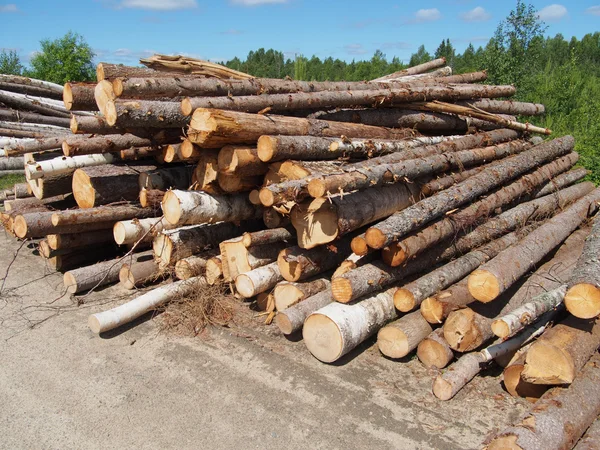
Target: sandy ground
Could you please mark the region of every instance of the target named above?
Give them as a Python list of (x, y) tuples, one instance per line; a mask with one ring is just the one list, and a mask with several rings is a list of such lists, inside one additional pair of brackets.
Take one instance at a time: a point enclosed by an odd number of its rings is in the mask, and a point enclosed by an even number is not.
[[(182, 338), (159, 331), (160, 317), (145, 317), (129, 328), (99, 337), (87, 328), (87, 316), (122, 302), (124, 293), (117, 285), (84, 298), (84, 305), (61, 295), (62, 275), (46, 271), (40, 258), (32, 254), (32, 249), (23, 246), (12, 266), (0, 298), (0, 449), (108, 449), (295, 448), (349, 449), (353, 448), (450, 449), (478, 448), (490, 433), (509, 424), (527, 408), (526, 403), (513, 399), (501, 389), (497, 368), (472, 382), (450, 402), (439, 402), (430, 392), (434, 372), (425, 370), (414, 357), (400, 363), (382, 358), (371, 341), (335, 365), (325, 365), (311, 357), (301, 341), (282, 338), (275, 326), (236, 326), (214, 329), (198, 338)], [(3, 235), (0, 239), (0, 277), (4, 275), (20, 244)]]

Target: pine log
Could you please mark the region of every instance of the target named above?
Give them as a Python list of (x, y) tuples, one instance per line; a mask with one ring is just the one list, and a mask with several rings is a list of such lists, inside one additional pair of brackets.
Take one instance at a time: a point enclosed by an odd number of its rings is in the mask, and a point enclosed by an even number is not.
[(173, 72), (155, 70), (151, 68), (127, 66), (120, 64), (113, 64), (102, 62), (96, 66), (96, 74), (98, 82), (105, 80), (110, 80), (118, 78), (132, 78), (136, 77), (155, 78), (186, 77), (184, 76), (186, 75)]
[(213, 285), (217, 283), (222, 280), (222, 260), (220, 255), (216, 255), (215, 257), (210, 258), (207, 262), (205, 274), (206, 280), (209, 285)]
[(101, 136), (93, 136), (79, 135), (68, 137), (55, 147), (62, 147), (65, 156), (84, 155), (98, 153), (111, 153), (116, 152), (134, 147), (153, 147), (166, 144), (176, 143), (180, 140), (178, 132), (166, 130), (168, 131), (160, 131), (147, 137), (142, 137), (131, 134), (113, 134)]
[(577, 182), (581, 180), (589, 174), (588, 170), (584, 168), (578, 168), (562, 174), (555, 177), (541, 189), (536, 193), (536, 197), (541, 197), (556, 192)]
[(165, 274), (158, 262), (157, 262), (152, 259), (149, 260), (122, 264), (118, 273), (119, 284), (125, 289), (129, 290), (155, 282), (165, 275)]
[(572, 151), (574, 144), (574, 138), (567, 136), (537, 145), (532, 149), (508, 159), (501, 161), (473, 176), (400, 212), (396, 213), (385, 220), (366, 231), (366, 237), (368, 245), (373, 248), (382, 248), (388, 245), (432, 220), (455, 208), (473, 200), (478, 196), (515, 178), (538, 166), (549, 162)]
[(28, 140), (7, 145), (4, 148), (5, 156), (21, 156), (30, 153), (35, 153), (62, 148), (61, 147), (64, 139), (70, 135), (66, 134), (64, 136), (58, 137), (51, 137)]
[(139, 179), (141, 173), (156, 170), (156, 166), (145, 165), (118, 166), (110, 164), (105, 165), (86, 167), (78, 169), (74, 172), (72, 185), (74, 197), (79, 207), (84, 209), (120, 201), (136, 201), (139, 196)]
[(27, 181), (35, 197), (39, 199), (49, 199), (54, 197), (71, 193), (72, 187), (72, 173), (62, 173), (39, 179), (31, 179)]
[(600, 315), (600, 260), (598, 256), (600, 248), (600, 217), (598, 214), (593, 222), (593, 227), (587, 239), (581, 255), (573, 272), (573, 276), (569, 281), (567, 291), (564, 298), (565, 306), (569, 312), (579, 318), (590, 319)]
[[(597, 189), (572, 205), (563, 212), (558, 214), (521, 240), (518, 245), (500, 252), (495, 258), (483, 265), (469, 276), (468, 283), (469, 290), (476, 299), (482, 302), (488, 302), (492, 301), (505, 291), (517, 280), (532, 268), (550, 252), (568, 237), (588, 216), (590, 209), (597, 210), (600, 199), (600, 189)], [(518, 260), (520, 264), (511, 264)]]
[(65, 249), (55, 250), (51, 249), (46, 239), (45, 239), (38, 242), (37, 248), (39, 253), (42, 257), (47, 259), (52, 258), (56, 256), (68, 254), (74, 251), (70, 249)]
[(597, 353), (588, 363), (570, 386), (566, 389), (560, 388), (553, 389), (544, 394), (532, 409), (522, 417), (519, 423), (502, 431), (486, 446), (487, 450), (511, 449), (530, 450), (544, 449), (549, 450), (572, 448), (585, 431), (600, 413), (600, 357)]
[(537, 385), (530, 383), (524, 381), (521, 377), (525, 364), (526, 350), (513, 362), (506, 367), (503, 372), (503, 381), (505, 388), (510, 395), (514, 397), (521, 397), (530, 402), (535, 402), (548, 390), (549, 386), (543, 385)]
[(69, 111), (97, 111), (98, 109), (95, 99), (94, 94), (96, 83), (77, 83), (69, 82), (64, 85), (63, 96), (62, 98), (64, 103), (65, 108)]
[(78, 209), (52, 212), (52, 223), (54, 226), (77, 225), (91, 225), (100, 222), (112, 222), (113, 224), (118, 221), (136, 218), (140, 219), (144, 218), (153, 217), (153, 211), (148, 208), (142, 208), (132, 205), (116, 205), (112, 206), (103, 206), (87, 209)]
[(172, 190), (167, 192), (163, 199), (162, 206), (164, 215), (168, 222), (181, 225), (188, 224), (213, 223), (224, 221), (239, 221), (258, 217), (262, 212), (260, 209), (250, 203), (246, 195), (214, 196), (204, 192)]
[(225, 146), (220, 151), (218, 157), (218, 162), (219, 170), (226, 174), (242, 176), (251, 176), (264, 175), (268, 169), (268, 165), (261, 161), (258, 155), (258, 151), (255, 147), (235, 146)]
[(330, 286), (330, 280), (326, 277), (321, 277), (305, 282), (284, 282), (278, 283), (273, 292), (275, 305), (275, 309), (280, 312), (297, 304), (323, 291), (328, 290)]
[(180, 108), (180, 103), (176, 101), (146, 101), (142, 100), (134, 101), (108, 100), (101, 111), (106, 119), (107, 125), (123, 128), (157, 128), (161, 129), (168, 128), (182, 128), (186, 127), (191, 118), (182, 114)]
[(176, 262), (175, 267), (175, 275), (179, 280), (184, 280), (204, 274), (209, 259), (215, 256), (216, 250), (205, 252), (198, 255), (193, 255), (182, 259)]
[(123, 161), (136, 161), (145, 159), (157, 156), (160, 152), (160, 147), (131, 147), (126, 149), (118, 151), (119, 158)]
[(524, 115), (531, 116), (542, 115), (545, 113), (545, 109), (544, 105), (510, 100), (497, 100), (482, 98), (480, 99), (457, 102), (458, 105), (471, 107), (491, 113), (517, 115)]
[(194, 167), (190, 165), (160, 168), (151, 171), (139, 173), (139, 187), (151, 190), (160, 190), (165, 191), (168, 189), (188, 189), (192, 182), (192, 176)]
[(73, 173), (77, 168), (88, 167), (112, 163), (116, 160), (114, 156), (110, 154), (94, 154), (90, 155), (85, 155), (70, 157), (60, 156), (52, 159), (26, 164), (25, 169), (28, 179), (32, 179), (45, 178), (67, 173)]
[(55, 256), (45, 260), (48, 267), (56, 271), (64, 272), (95, 263), (108, 258), (114, 258), (118, 251), (112, 246), (105, 246), (91, 253), (88, 249), (81, 249), (65, 254)]
[(577, 443), (573, 450), (595, 450), (599, 441), (600, 443), (600, 420), (597, 420), (593, 422), (587, 430), (585, 434)]
[(72, 115), (69, 126), (72, 133), (77, 134), (114, 134), (115, 128), (108, 125), (103, 117), (99, 116), (82, 116)]
[(174, 298), (189, 295), (203, 286), (207, 282), (201, 277), (195, 277), (190, 279), (179, 281), (159, 287), (136, 298), (122, 305), (107, 311), (91, 315), (88, 320), (88, 325), (93, 333), (102, 333), (123, 325), (132, 321), (146, 313), (159, 307)]
[(380, 329), (377, 336), (377, 344), (379, 349), (382, 354), (390, 358), (401, 358), (405, 356), (417, 347), (419, 343), (429, 335), (432, 331), (431, 325), (426, 321), (418, 311), (414, 311), (387, 325)]
[(127, 256), (82, 267), (65, 272), (63, 279), (65, 288), (68, 293), (74, 294), (93, 289), (106, 285), (111, 284), (119, 280), (119, 272), (122, 265), (126, 263), (141, 261), (152, 257), (150, 251), (135, 253)]
[(26, 183), (16, 183), (11, 190), (14, 194), (15, 199), (30, 198), (34, 197), (33, 196), (33, 192), (29, 189), (29, 185)]
[(391, 74), (383, 76), (373, 80), (371, 80), (375, 82), (380, 81), (384, 81), (389, 79), (420, 74), (430, 71), (443, 66), (446, 64), (446, 57), (442, 57), (417, 65), (413, 66)]
[(36, 139), (40, 139), (45, 138), (51, 136), (57, 136), (59, 137), (64, 136), (60, 133), (48, 132), (45, 130), (37, 130), (21, 129), (17, 129), (17, 127), (0, 127), (0, 136), (4, 137), (21, 138)]
[(141, 188), (139, 195), (139, 201), (141, 206), (145, 208), (151, 208), (157, 211), (160, 210), (162, 201), (166, 192), (167, 191), (156, 189), (151, 189)]
[(245, 298), (250, 298), (255, 296), (260, 293), (265, 292), (273, 288), (282, 278), (277, 262), (274, 262), (269, 264), (262, 266), (245, 273), (239, 274), (235, 279), (235, 285), (237, 292)]
[(46, 98), (47, 102), (41, 97), (32, 97), (6, 91), (0, 91), (0, 102), (7, 106), (18, 110), (29, 111), (51, 116), (68, 118), (70, 115), (63, 105), (60, 108), (57, 104), (51, 103)]
[(299, 246), (308, 249), (331, 242), (339, 237), (373, 222), (386, 217), (397, 211), (407, 207), (419, 200), (419, 186), (415, 184), (401, 183), (387, 186), (382, 186), (331, 198), (322, 197), (294, 206), (291, 213), (291, 221), (296, 230)]
[(63, 86), (58, 84), (46, 81), (17, 75), (7, 74), (0, 74), (0, 82), (24, 87), (36, 87), (44, 90), (50, 93), (53, 93), (58, 99), (62, 94), (63, 90)]
[(55, 213), (51, 211), (37, 212), (18, 214), (14, 217), (13, 230), (16, 236), (23, 239), (28, 238), (40, 238), (50, 234), (57, 234), (78, 233), (84, 231), (88, 231), (111, 228), (113, 223), (110, 221), (98, 222), (91, 224), (77, 224), (56, 226), (52, 224), (52, 215)]
[[(20, 122), (6, 121), (0, 120), (0, 129), (4, 131), (9, 130), (26, 133), (32, 133), (41, 137), (52, 136), (63, 136), (68, 130), (63, 127), (53, 125), (41, 124), (33, 124)], [(37, 137), (36, 135), (31, 137)]]
[(418, 344), (416, 354), (420, 361), (428, 368), (442, 369), (450, 363), (454, 357), (454, 354), (444, 337), (442, 328), (438, 328), (432, 332)]
[(34, 124), (39, 124), (52, 125), (64, 128), (69, 128), (70, 120), (65, 117), (48, 116), (40, 114), (17, 110), (7, 109), (0, 109), (0, 119), (5, 121), (22, 122)]
[(489, 164), (485, 164), (465, 170), (461, 170), (458, 172), (443, 176), (440, 177), (426, 183), (420, 188), (424, 196), (430, 196), (464, 180), (488, 168)]
[[(222, 191), (218, 184), (218, 156), (219, 150), (202, 149), (201, 155), (194, 172), (193, 183), (193, 188), (213, 194), (221, 194)], [(191, 147), (195, 147), (195, 145), (190, 143)], [(187, 140), (181, 145), (184, 146), (187, 141)]]
[(285, 216), (277, 211), (275, 208), (264, 208), (263, 215), (263, 221), (265, 226), (270, 229), (274, 229), (282, 227), (287, 226), (291, 223), (288, 216)]
[(272, 229), (244, 233), (241, 240), (242, 244), (247, 248), (255, 246), (273, 244), (283, 242), (289, 242), (294, 240), (294, 236), (285, 228), (276, 228)]
[(136, 218), (120, 221), (114, 224), (112, 237), (117, 244), (122, 245), (132, 245), (138, 243), (152, 242), (157, 235), (164, 230), (172, 229), (176, 227), (168, 222), (162, 217), (151, 217), (147, 218)]
[(99, 230), (72, 234), (51, 234), (47, 235), (46, 239), (51, 250), (70, 249), (93, 246), (101, 244), (108, 244), (113, 242), (113, 235), (110, 229)]

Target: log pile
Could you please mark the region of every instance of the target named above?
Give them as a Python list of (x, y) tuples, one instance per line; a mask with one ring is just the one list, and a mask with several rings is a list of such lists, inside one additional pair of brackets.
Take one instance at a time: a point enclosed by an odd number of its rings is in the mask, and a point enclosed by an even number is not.
[(222, 282), (237, 296), (264, 310), (284, 335), (301, 332), (308, 351), (319, 360), (331, 364), (375, 336), (380, 352), (389, 358), (402, 359), (414, 351), (425, 366), (439, 370), (431, 389), (436, 397), (447, 401), (488, 365), (517, 353), (505, 371), (506, 388), (514, 395), (538, 398), (549, 386), (575, 383), (600, 344), (600, 260), (600, 218), (592, 219), (600, 205), (600, 190), (582, 180), (588, 173), (578, 167), (573, 137), (539, 139), (552, 132), (516, 119), (544, 113), (543, 105), (510, 101), (515, 87), (477, 84), (486, 78), (485, 72), (452, 76), (442, 59), (370, 82), (308, 82), (254, 78), (185, 58), (158, 56), (145, 61), (153, 70), (99, 64), (97, 85), (68, 84), (62, 92), (66, 109), (85, 112), (70, 117), (70, 134), (6, 144), (5, 155), (25, 157), (27, 179), (36, 201), (8, 201), (2, 217), (5, 228), (19, 238), (41, 239), (38, 250), (48, 264), (65, 273), (65, 289), (75, 294), (118, 281), (125, 290), (173, 277), (179, 280), (155, 289), (119, 307), (90, 316), (89, 327), (99, 333), (118, 327), (178, 296)]

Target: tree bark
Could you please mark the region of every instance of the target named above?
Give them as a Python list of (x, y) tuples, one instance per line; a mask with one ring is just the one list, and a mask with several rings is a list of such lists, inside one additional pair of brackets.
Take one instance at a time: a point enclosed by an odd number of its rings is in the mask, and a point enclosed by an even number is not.
[[(77, 134), (91, 134), (108, 135), (123, 134), (127, 132), (127, 131), (108, 125), (105, 118), (101, 116), (87, 116), (73, 115), (71, 118), (69, 127), (72, 133)], [(130, 130), (131, 134), (139, 134), (143, 136), (146, 131), (142, 129)]]
[(544, 449), (548, 450), (572, 448), (585, 431), (596, 418), (600, 412), (600, 357), (597, 353), (584, 368), (569, 388), (555, 388), (545, 394), (528, 413), (524, 415), (519, 423), (502, 431), (487, 445), (486, 450), (512, 449), (531, 450)]
[(176, 226), (169, 223), (162, 217), (151, 217), (149, 218), (135, 218), (126, 220), (122, 220), (115, 223), (113, 229), (113, 237), (116, 243), (120, 245), (131, 245), (139, 242), (143, 243), (152, 241), (161, 231), (175, 228)]
[(224, 221), (229, 222), (245, 220), (259, 217), (262, 212), (259, 208), (249, 202), (247, 195), (214, 196), (204, 192), (172, 190), (165, 194), (162, 204), (164, 215), (168, 222), (179, 225), (207, 223), (212, 223)]
[(49, 211), (26, 213), (18, 214), (14, 217), (13, 230), (16, 236), (23, 239), (28, 238), (40, 238), (50, 234), (58, 234), (79, 233), (85, 231), (90, 231), (102, 229), (110, 229), (114, 222), (112, 221), (98, 222), (90, 224), (79, 224), (55, 226), (52, 222), (52, 216), (55, 212)]
[(71, 249), (83, 247), (89, 247), (101, 244), (109, 244), (114, 242), (113, 235), (110, 229), (99, 230), (72, 234), (49, 234), (46, 238), (50, 248), (54, 250), (67, 249)]
[(9, 170), (16, 170), (14, 169), (22, 170), (24, 167), (24, 161), (23, 157), (9, 157), (0, 159), (0, 171)]
[(273, 292), (276, 310), (280, 312), (297, 304), (317, 294), (330, 288), (330, 280), (326, 277), (321, 277), (305, 282), (284, 282), (278, 283)]
[(187, 77), (186, 75), (173, 72), (162, 71), (141, 67), (126, 66), (119, 64), (113, 64), (101, 62), (96, 67), (97, 81), (110, 80), (120, 78), (132, 78), (136, 77), (153, 78)]
[(218, 161), (219, 171), (226, 174), (246, 177), (253, 176), (264, 175), (268, 169), (268, 165), (261, 161), (258, 155), (258, 151), (255, 147), (239, 146), (225, 146), (220, 151), (218, 155)]
[(57, 104), (46, 102), (42, 97), (32, 97), (5, 91), (0, 91), (0, 102), (14, 109), (33, 112), (51, 116), (69, 118), (70, 114), (61, 104), (60, 108)]
[(71, 174), (78, 168), (94, 166), (113, 163), (117, 160), (110, 154), (94, 154), (90, 155), (85, 155), (70, 157), (60, 156), (52, 159), (26, 164), (25, 169), (29, 179), (45, 178), (63, 174)]
[(585, 434), (577, 443), (573, 450), (594, 450), (600, 440), (600, 420), (595, 420), (590, 426), (587, 430)]
[(139, 201), (141, 206), (145, 208), (152, 208), (153, 210), (160, 211), (162, 201), (166, 192), (163, 190), (153, 189), (149, 189), (141, 188), (139, 195)]
[(306, 320), (311, 314), (329, 304), (333, 301), (330, 290), (326, 289), (296, 304), (278, 312), (275, 318), (275, 323), (283, 334), (288, 335), (292, 334), (302, 329)]
[(266, 227), (270, 229), (278, 228), (290, 225), (289, 217), (285, 216), (277, 211), (273, 208), (264, 208), (263, 215), (263, 221)]
[(104, 111), (102, 111), (108, 125), (123, 128), (157, 128), (161, 129), (170, 128), (185, 128), (191, 119), (181, 113), (179, 102), (173, 101), (123, 101), (119, 100), (111, 101), (106, 102)]
[(91, 225), (101, 222), (110, 222), (114, 223), (123, 220), (127, 220), (136, 218), (139, 219), (153, 217), (153, 211), (148, 208), (142, 208), (132, 205), (115, 205), (113, 206), (103, 206), (87, 209), (77, 209), (61, 211), (54, 211), (52, 215), (52, 223), (54, 226), (77, 225)]
[(72, 173), (62, 173), (40, 179), (31, 179), (27, 181), (35, 197), (39, 199), (47, 199), (71, 193), (72, 187)]
[(63, 117), (48, 116), (40, 114), (17, 110), (7, 109), (0, 109), (0, 119), (6, 121), (21, 122), (35, 124), (41, 124), (52, 125), (64, 128), (69, 128), (70, 124), (70, 119)]
[(418, 344), (416, 354), (420, 361), (428, 368), (442, 369), (450, 363), (454, 357), (454, 353), (443, 336), (443, 328), (438, 328), (432, 332)]
[(84, 155), (98, 153), (111, 153), (128, 149), (132, 147), (154, 147), (166, 144), (176, 143), (180, 140), (178, 134), (179, 133), (160, 131), (148, 137), (141, 137), (131, 134), (116, 134), (100, 136), (76, 136), (68, 137), (56, 147), (62, 145), (64, 156)]
[(55, 271), (64, 272), (92, 264), (107, 258), (114, 258), (117, 252), (114, 247), (106, 246), (93, 252), (86, 249), (79, 250), (66, 254), (55, 256), (45, 260), (46, 264)]
[(207, 251), (209, 252), (204, 252), (198, 255), (193, 255), (175, 262), (175, 276), (181, 280), (185, 280), (197, 276), (203, 275), (206, 270), (208, 260), (215, 256), (216, 251)]
[(431, 325), (422, 317), (419, 311), (414, 311), (383, 327), (379, 331), (377, 337), (377, 344), (379, 349), (382, 354), (390, 358), (401, 358), (405, 356), (417, 347), (422, 340), (432, 333)]
[(480, 109), (487, 112), (499, 114), (522, 115), (533, 116), (545, 114), (545, 109), (544, 105), (510, 100), (495, 100), (482, 98), (480, 99), (457, 102), (458, 105)]
[(260, 293), (265, 292), (273, 288), (282, 279), (277, 262), (275, 262), (262, 266), (245, 273), (239, 274), (235, 279), (235, 285), (237, 292), (245, 298), (251, 298)]
[(53, 93), (59, 98), (62, 94), (63, 90), (63, 86), (55, 83), (22, 76), (9, 74), (0, 74), (0, 82), (7, 83), (15, 85), (20, 85), (26, 87), (37, 87)]
[(96, 83), (79, 83), (69, 82), (64, 85), (63, 96), (62, 98), (67, 111), (99, 111), (95, 100), (94, 93)]
[(473, 200), (477, 197), (542, 164), (548, 163), (558, 157), (569, 153), (574, 148), (574, 139), (570, 136), (561, 138), (538, 145), (532, 149), (508, 159), (498, 162), (491, 167), (446, 190), (427, 198), (412, 206), (391, 216), (365, 232), (368, 245), (373, 248), (382, 248), (388, 245), (432, 220), (455, 208)]
[(283, 242), (291, 242), (294, 240), (294, 236), (285, 228), (276, 228), (272, 229), (253, 232), (243, 233), (241, 243), (247, 248), (255, 246), (273, 244)]
[(536, 192), (536, 198), (542, 197), (559, 191), (564, 188), (569, 186), (581, 180), (589, 174), (588, 170), (584, 168), (578, 168), (565, 173), (559, 175), (555, 177), (549, 182), (541, 189)]
[(153, 157), (156, 158), (160, 151), (159, 147), (131, 147), (126, 149), (118, 151), (118, 154), (121, 160), (126, 161), (135, 161), (142, 160)]
[(144, 261), (140, 261), (129, 263), (124, 263), (120, 268), (118, 275), (120, 285), (125, 289), (130, 290), (142, 286), (153, 283), (160, 279), (165, 274), (159, 265), (154, 259)]
[(471, 168), (467, 170), (462, 170), (462, 167), (459, 172), (448, 174), (450, 175), (443, 175), (438, 178), (428, 182), (421, 187), (422, 194), (425, 196), (429, 196), (448, 188), (488, 168), (491, 163)]
[(188, 189), (192, 182), (192, 176), (194, 167), (190, 165), (181, 166), (158, 168), (154, 170), (140, 173), (139, 178), (139, 187), (152, 190), (160, 190), (165, 191), (169, 189)]

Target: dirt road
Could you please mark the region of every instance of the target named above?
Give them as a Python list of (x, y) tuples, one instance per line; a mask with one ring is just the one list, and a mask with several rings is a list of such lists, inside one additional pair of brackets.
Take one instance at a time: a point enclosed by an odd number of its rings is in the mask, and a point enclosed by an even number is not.
[[(159, 332), (158, 318), (146, 318), (128, 329), (101, 338), (89, 332), (86, 316), (122, 301), (123, 292), (116, 286), (92, 294), (79, 307), (69, 297), (61, 297), (62, 276), (45, 271), (41, 259), (24, 246), (11, 267), (0, 301), (0, 449), (107, 449), (294, 448), (352, 449), (356, 448), (447, 449), (479, 448), (486, 435), (496, 428), (502, 428), (528, 407), (504, 393), (495, 374), (475, 380), (451, 402), (441, 403), (430, 392), (433, 375), (414, 360), (402, 364), (381, 357), (371, 341), (338, 365), (324, 365), (310, 356), (302, 342), (292, 342), (279, 335), (275, 327), (238, 327), (214, 329), (200, 338), (182, 338)], [(0, 276), (4, 275), (19, 244), (5, 236), (0, 237)]]

